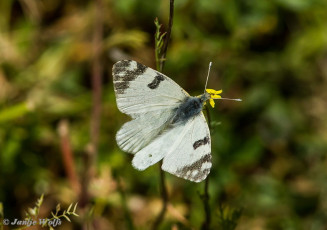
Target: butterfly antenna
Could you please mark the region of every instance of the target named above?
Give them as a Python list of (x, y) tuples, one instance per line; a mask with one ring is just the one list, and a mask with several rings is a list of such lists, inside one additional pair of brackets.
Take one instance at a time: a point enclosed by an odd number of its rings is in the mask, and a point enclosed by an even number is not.
[(216, 99), (223, 100), (229, 100), (238, 101), (242, 101), (242, 99), (236, 98), (238, 99), (230, 98), (214, 98), (215, 101)]
[(206, 81), (204, 92), (205, 94), (206, 90), (207, 85), (210, 72), (212, 63), (211, 61), (209, 64), (208, 72), (207, 76)]

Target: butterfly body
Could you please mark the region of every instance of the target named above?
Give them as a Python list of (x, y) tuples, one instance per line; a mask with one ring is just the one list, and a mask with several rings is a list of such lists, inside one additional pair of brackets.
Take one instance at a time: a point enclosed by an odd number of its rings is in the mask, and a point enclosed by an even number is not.
[(131, 164), (138, 170), (143, 170), (156, 163), (162, 159), (162, 169), (179, 177), (195, 182), (199, 182), (205, 179), (210, 171), (211, 165), (211, 145), (210, 132), (202, 110), (205, 101), (211, 98), (209, 93), (206, 92), (198, 97), (192, 97), (176, 83), (168, 77), (152, 69), (134, 61), (128, 60), (124, 60), (116, 63), (113, 67), (113, 79), (117, 105), (120, 111), (130, 116), (132, 120), (125, 123), (116, 135), (116, 140), (118, 145), (123, 151), (135, 154)]
[(175, 114), (172, 122), (173, 124), (177, 124), (181, 123), (182, 124), (186, 122), (191, 118), (196, 116), (200, 114), (203, 108), (203, 106), (205, 102), (205, 94), (204, 94), (200, 97), (186, 97), (185, 101), (182, 102), (178, 108), (176, 108), (176, 114)]

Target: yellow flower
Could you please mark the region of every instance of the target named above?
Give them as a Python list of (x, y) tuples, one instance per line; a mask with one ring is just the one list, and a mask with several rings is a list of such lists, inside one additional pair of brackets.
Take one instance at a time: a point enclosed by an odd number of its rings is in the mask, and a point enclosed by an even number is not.
[(221, 94), (222, 92), (222, 90), (219, 90), (217, 91), (213, 89), (206, 89), (206, 91), (210, 94)]
[(222, 90), (219, 90), (217, 91), (213, 89), (206, 89), (206, 92), (210, 94), (210, 96), (209, 100), (210, 104), (212, 107), (213, 109), (215, 105), (214, 99), (218, 99), (222, 97), (219, 95), (217, 95), (222, 93)]

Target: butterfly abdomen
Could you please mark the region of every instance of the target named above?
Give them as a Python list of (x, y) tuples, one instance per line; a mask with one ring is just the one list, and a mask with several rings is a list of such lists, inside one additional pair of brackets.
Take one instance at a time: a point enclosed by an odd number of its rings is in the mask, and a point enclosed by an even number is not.
[(180, 106), (176, 109), (176, 112), (173, 119), (173, 124), (184, 123), (190, 119), (191, 118), (199, 114), (202, 110), (203, 106), (203, 100), (202, 102), (201, 98), (195, 97), (187, 97), (184, 102), (182, 102)]

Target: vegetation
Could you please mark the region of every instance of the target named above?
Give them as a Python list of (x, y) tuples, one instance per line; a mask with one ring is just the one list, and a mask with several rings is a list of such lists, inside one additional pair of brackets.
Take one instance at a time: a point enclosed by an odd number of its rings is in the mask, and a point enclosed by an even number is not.
[[(196, 184), (165, 174), (165, 185), (169, 196), (164, 217), (158, 226), (159, 229), (266, 229), (297, 230), (305, 229), (322, 230), (327, 228), (327, 157), (327, 26), (327, 2), (323, 0), (238, 1), (234, 0), (175, 0), (173, 24), (166, 56), (156, 50), (155, 33), (164, 43), (169, 22), (169, 1), (119, 0), (69, 1), (47, 0), (0, 1), (0, 220), (25, 219), (25, 211), (44, 193), (44, 198), (39, 217), (51, 217), (51, 210), (55, 215), (58, 202), (67, 210), (79, 215), (68, 220), (61, 219), (62, 224), (54, 229), (149, 229), (161, 211), (162, 201), (160, 190), (161, 177), (157, 165), (141, 172), (131, 166), (131, 156), (118, 149), (115, 140), (115, 133), (128, 118), (117, 110), (110, 69), (117, 60), (133, 59), (153, 68), (162, 68), (155, 60), (164, 57), (165, 63), (163, 71), (192, 95), (203, 93), (209, 61), (213, 61), (208, 88), (222, 89), (225, 97), (242, 98), (243, 102), (217, 101), (215, 108), (209, 111), (212, 136), (213, 164), (207, 189), (209, 207), (204, 207), (204, 183)], [(211, 226), (203, 225), (208, 208), (210, 209)], [(0, 229), (10, 229), (0, 223)]]

